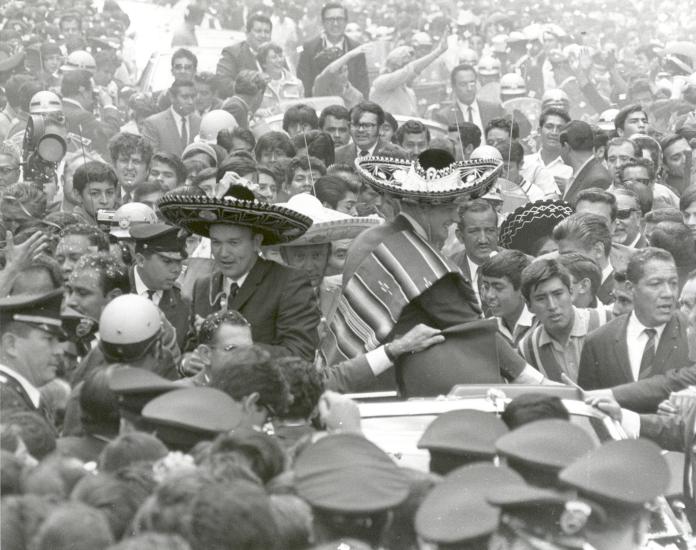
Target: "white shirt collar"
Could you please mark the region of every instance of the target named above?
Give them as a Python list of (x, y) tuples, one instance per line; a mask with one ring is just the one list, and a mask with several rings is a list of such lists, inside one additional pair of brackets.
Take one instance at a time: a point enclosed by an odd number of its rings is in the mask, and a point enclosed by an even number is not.
[(630, 248), (635, 248), (642, 235), (640, 232), (636, 235), (636, 236), (632, 243), (631, 243), (628, 245), (626, 245)]
[[(172, 105), (172, 107), (170, 107), (170, 111), (174, 118), (177, 128), (180, 133), (181, 130), (181, 123), (183, 119), (183, 117), (178, 113), (175, 110)], [(188, 121), (188, 116), (187, 118), (187, 123)]]
[[(639, 337), (647, 328), (637, 317), (634, 310), (632, 311), (629, 317), (627, 328), (627, 338), (629, 342), (635, 341), (635, 338)], [(658, 343), (667, 324), (665, 323), (661, 325), (653, 327), (656, 331), (656, 340)]]
[(602, 285), (613, 273), (613, 268), (610, 262), (602, 270), (602, 280), (601, 278)]
[(241, 289), (241, 287), (248, 276), (249, 272), (248, 272), (243, 275), (237, 279), (233, 279), (225, 276), (224, 279), (224, 283), (225, 293), (229, 296), (229, 290), (232, 283), (236, 283)]
[(20, 384), (35, 407), (38, 409), (41, 397), (40, 391), (29, 382), (26, 378), (10, 367), (0, 364), (0, 373), (13, 378), (15, 380)]
[[(133, 271), (134, 275), (134, 280), (136, 293), (141, 296), (148, 298), (148, 293), (149, 289), (142, 279), (140, 275), (138, 266), (135, 266)], [(162, 295), (162, 290), (155, 290), (153, 297), (153, 303), (158, 306), (159, 299)], [(157, 298), (155, 301), (155, 296)]]
[(345, 35), (342, 36), (339, 42), (335, 43), (329, 40), (325, 32), (322, 32), (322, 37), (324, 49), (331, 47), (337, 47), (345, 50), (347, 45), (346, 42)]

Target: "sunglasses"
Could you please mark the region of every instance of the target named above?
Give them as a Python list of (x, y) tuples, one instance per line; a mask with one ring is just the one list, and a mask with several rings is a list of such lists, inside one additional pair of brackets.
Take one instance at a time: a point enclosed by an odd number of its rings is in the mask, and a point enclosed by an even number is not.
[(624, 220), (629, 218), (633, 212), (637, 212), (639, 210), (635, 209), (621, 209), (617, 210), (617, 219), (619, 219)]

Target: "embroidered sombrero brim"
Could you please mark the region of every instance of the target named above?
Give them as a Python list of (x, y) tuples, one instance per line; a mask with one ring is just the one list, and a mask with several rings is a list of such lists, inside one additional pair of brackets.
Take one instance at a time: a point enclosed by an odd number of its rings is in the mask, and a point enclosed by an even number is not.
[(165, 195), (158, 201), (157, 205), (163, 217), (171, 223), (198, 235), (209, 237), (210, 226), (215, 224), (238, 225), (253, 228), (264, 235), (263, 244), (268, 245), (287, 243), (303, 235), (312, 224), (312, 219), (293, 210), (262, 202), (240, 200), (229, 197), (211, 198), (206, 196), (176, 195)]
[(374, 217), (356, 217), (348, 219), (328, 221), (324, 222), (315, 222), (307, 231), (304, 235), (288, 243), (283, 246), (298, 246), (330, 243), (334, 241), (345, 239), (353, 239), (366, 230), (381, 224), (384, 220)]
[(572, 214), (573, 210), (565, 201), (546, 199), (523, 205), (514, 210), (503, 222), (500, 228), (499, 241), (500, 246), (509, 249), (517, 250), (529, 255), (534, 255), (534, 246), (543, 237), (551, 237), (555, 225)]
[(480, 197), (486, 194), (496, 180), (502, 168), (502, 163), (494, 159), (479, 159), (455, 162), (444, 168), (438, 169), (432, 168), (422, 169), (417, 161), (375, 156), (356, 157), (355, 164), (359, 175), (363, 178), (378, 192), (392, 195), (409, 202), (434, 204), (445, 204), (457, 200)]

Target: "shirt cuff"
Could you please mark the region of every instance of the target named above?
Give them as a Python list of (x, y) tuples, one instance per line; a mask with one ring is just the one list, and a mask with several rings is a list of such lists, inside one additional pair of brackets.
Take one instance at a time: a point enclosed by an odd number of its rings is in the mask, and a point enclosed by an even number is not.
[(543, 374), (539, 371), (530, 365), (526, 365), (518, 377), (514, 379), (514, 383), (522, 384), (537, 385), (542, 384), (545, 378)]
[(386, 353), (384, 345), (379, 347), (365, 354), (365, 358), (375, 377), (378, 376), (390, 368), (392, 364)]
[(632, 439), (637, 439), (640, 435), (641, 422), (640, 415), (632, 411), (626, 409), (622, 409), (622, 415), (621, 424), (628, 437)]

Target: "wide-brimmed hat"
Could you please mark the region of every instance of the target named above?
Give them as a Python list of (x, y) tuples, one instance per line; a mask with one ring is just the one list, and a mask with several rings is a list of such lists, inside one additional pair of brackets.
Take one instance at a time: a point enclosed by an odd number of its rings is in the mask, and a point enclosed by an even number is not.
[(312, 224), (312, 219), (293, 210), (276, 205), (248, 200), (241, 200), (230, 197), (214, 198), (201, 195), (183, 195), (167, 194), (156, 203), (160, 212), (166, 220), (195, 234), (208, 237), (210, 226), (215, 224), (236, 225), (252, 228), (263, 234), (263, 245), (287, 243), (303, 235)]
[(547, 199), (523, 205), (514, 210), (505, 220), (500, 227), (499, 244), (505, 248), (517, 250), (529, 255), (534, 255), (533, 246), (544, 236), (551, 237), (554, 228), (559, 222), (568, 217), (574, 212), (571, 207), (566, 201)]
[(378, 192), (392, 195), (404, 201), (434, 205), (450, 203), (454, 200), (477, 198), (485, 194), (495, 182), (503, 164), (495, 159), (479, 159), (455, 162), (451, 154), (446, 151), (437, 149), (424, 150), (415, 161), (377, 156), (356, 157), (355, 163), (358, 173)]
[(383, 219), (375, 217), (354, 217), (323, 206), (316, 197), (307, 193), (300, 193), (290, 198), (287, 203), (276, 204), (300, 213), (312, 219), (312, 226), (301, 236), (288, 243), (284, 243), (284, 246), (299, 246), (330, 243), (337, 240), (346, 239), (353, 239), (368, 228), (381, 224)]

